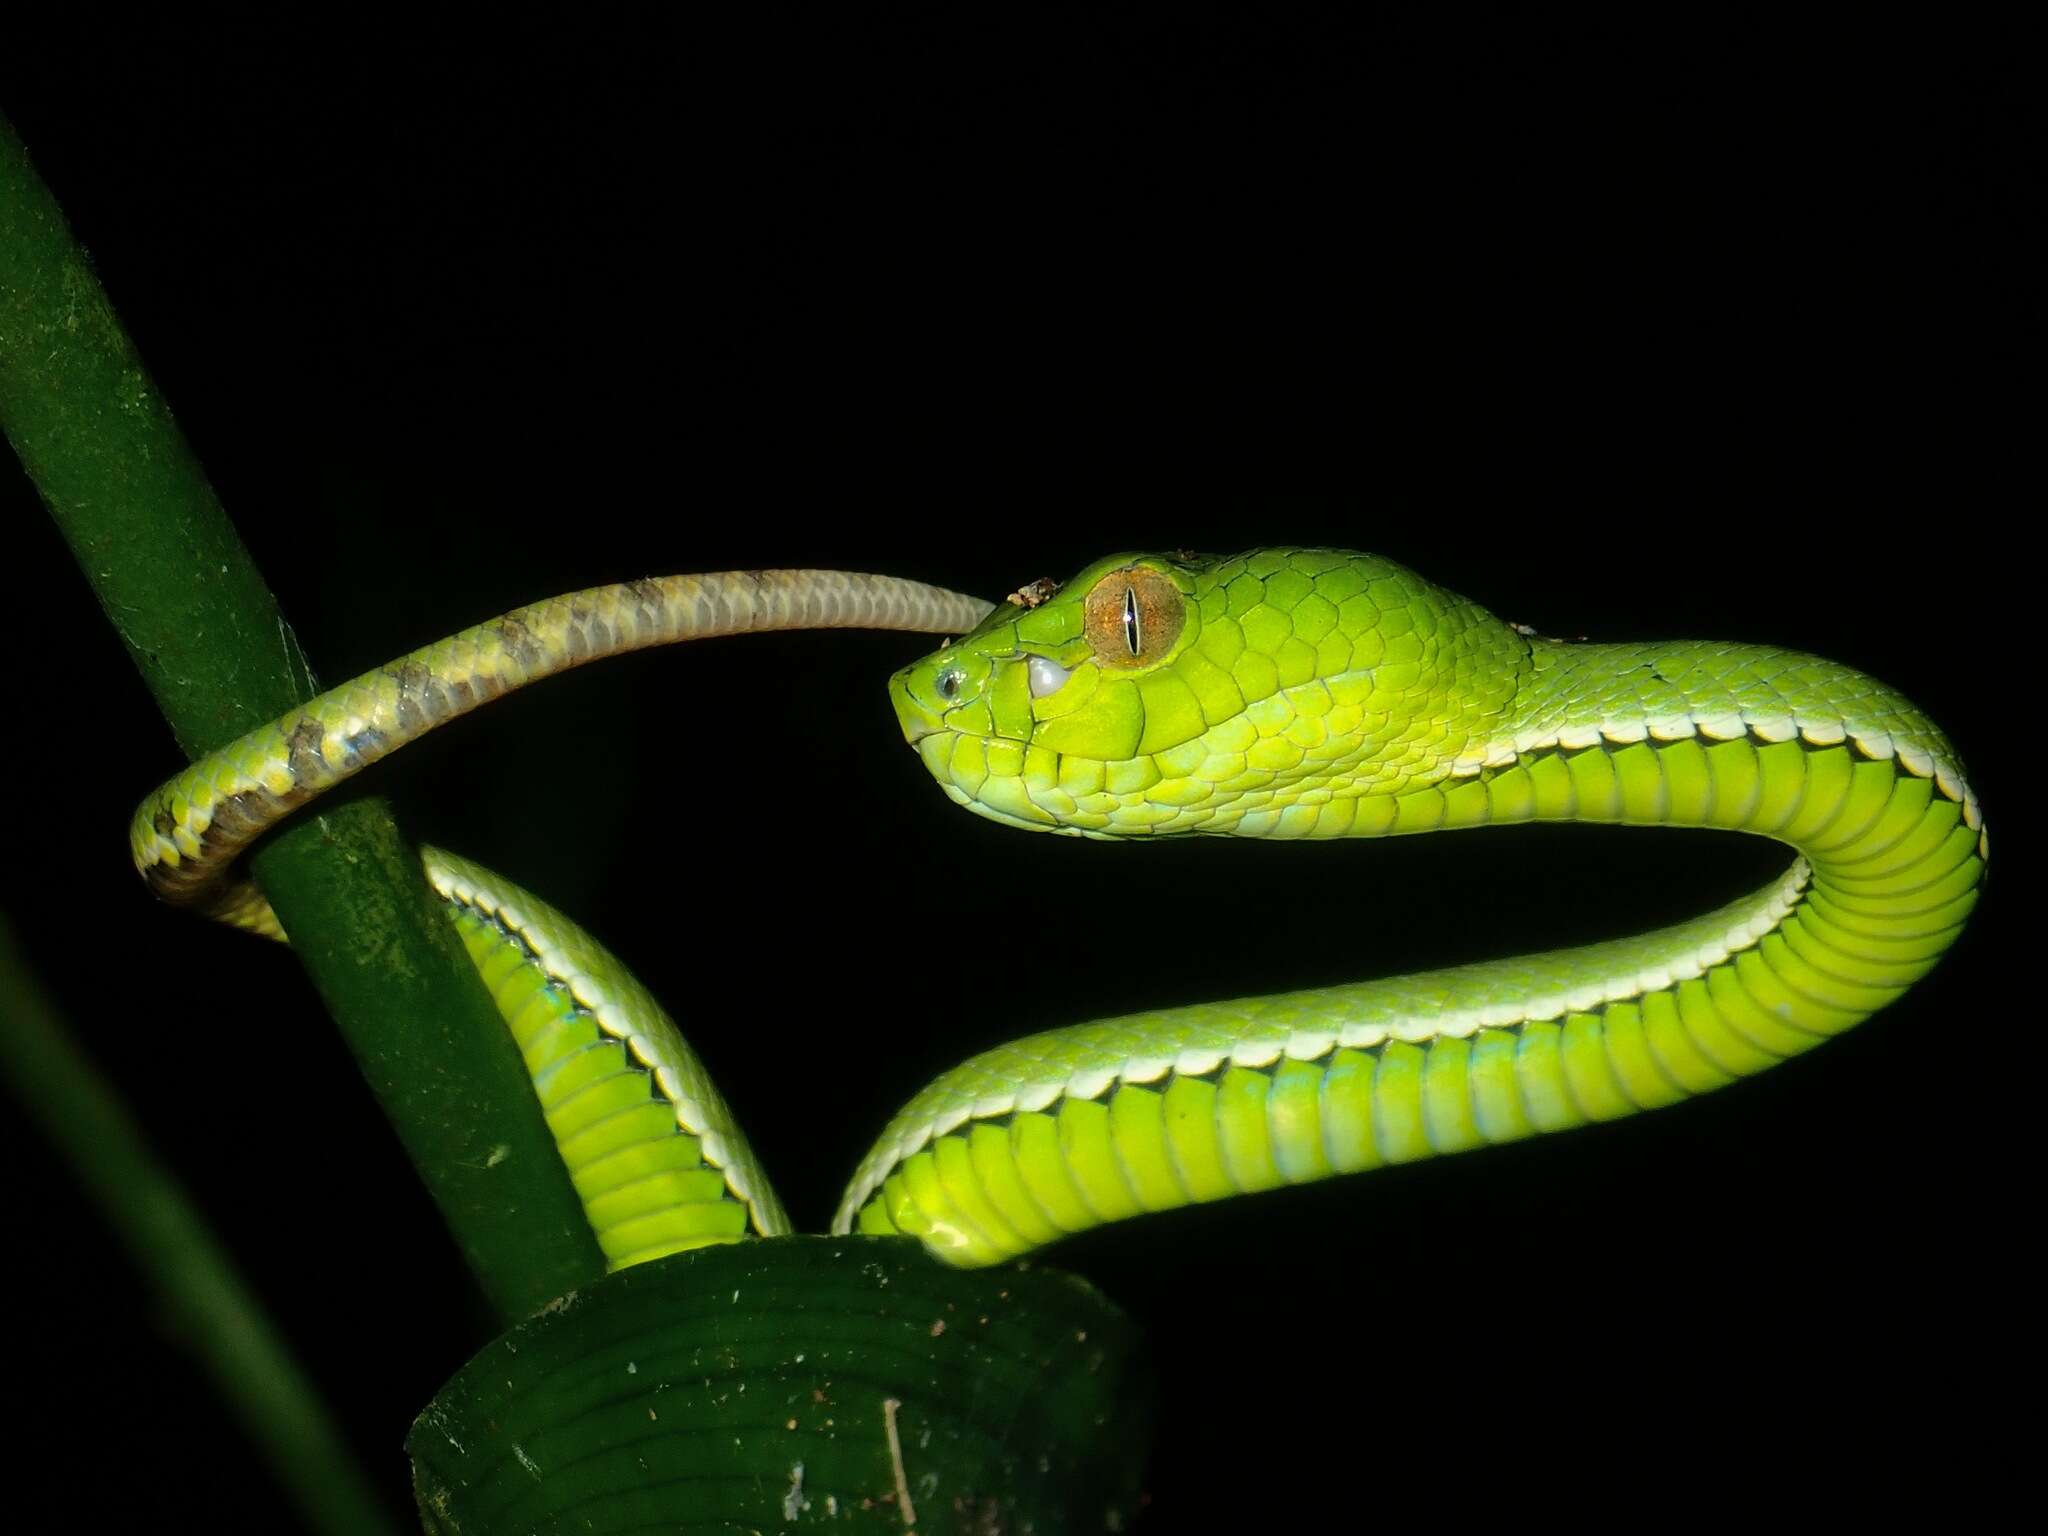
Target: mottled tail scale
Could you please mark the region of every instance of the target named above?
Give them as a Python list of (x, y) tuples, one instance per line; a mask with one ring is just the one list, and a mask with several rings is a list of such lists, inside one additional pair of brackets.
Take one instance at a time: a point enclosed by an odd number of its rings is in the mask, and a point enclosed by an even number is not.
[[(1530, 635), (1383, 558), (1327, 549), (1266, 549), (1234, 557), (1121, 554), (996, 606), (907, 582), (835, 572), (740, 572), (597, 588), (505, 615), (347, 684), (195, 765), (143, 804), (132, 829), (137, 863), (160, 893), (262, 933), (278, 930), (260, 895), (225, 878), (235, 853), (285, 813), (428, 729), (520, 684), (623, 649), (746, 630), (857, 625), (968, 634), (895, 675), (891, 695), (907, 738), (950, 799), (1003, 824), (1098, 838), (1211, 834), (1316, 839), (1557, 821), (1711, 828), (1770, 836), (1797, 851), (1791, 869), (1756, 894), (1690, 922), (1612, 942), (1352, 985), (1148, 1013), (1047, 1032), (989, 1050), (934, 1081), (892, 1120), (846, 1190), (833, 1230), (912, 1234), (955, 1264), (993, 1263), (1108, 1221), (1613, 1119), (1725, 1086), (1844, 1031), (1900, 995), (1952, 944), (1974, 902), (1988, 847), (1977, 805), (1950, 745), (1911, 703), (1863, 674), (1808, 655), (1729, 643), (1566, 644)], [(744, 1138), (677, 1028), (617, 960), (561, 914), (476, 865), (429, 849), (427, 871), (508, 1024), (596, 1236), (613, 1267), (790, 1226)]]

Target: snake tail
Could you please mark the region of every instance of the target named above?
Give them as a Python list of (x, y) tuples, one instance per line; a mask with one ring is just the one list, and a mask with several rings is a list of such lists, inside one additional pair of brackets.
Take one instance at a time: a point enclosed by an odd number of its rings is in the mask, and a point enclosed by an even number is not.
[(762, 570), (655, 578), (594, 588), (511, 611), (359, 676), (206, 756), (145, 799), (130, 824), (131, 851), (137, 870), (161, 900), (200, 907), (211, 916), (271, 937), (283, 937), (275, 918), (253, 886), (226, 878), (229, 866), (256, 838), (306, 803), (432, 729), (520, 687), (598, 659), (660, 645), (748, 632), (824, 628), (868, 628), (953, 633), (972, 627), (990, 606), (982, 601), (903, 579), (834, 571)]
[[(144, 801), (130, 827), (136, 866), (159, 896), (268, 937), (285, 937), (261, 892), (234, 872), (236, 856), (271, 826), (318, 795), (432, 729), (518, 687), (604, 656), (685, 640), (764, 630), (865, 627), (958, 634), (980, 621), (986, 602), (896, 578), (827, 571), (757, 571), (674, 577), (595, 588), (510, 612), (352, 680), (195, 763)], [(789, 1220), (733, 1116), (676, 1026), (620, 962), (572, 921), (507, 880), (450, 853), (423, 849), (426, 871), (526, 1063), (535, 1092), (599, 1245), (613, 1269), (710, 1243), (789, 1232)]]
[[(1733, 643), (1583, 644), (1534, 638), (1388, 560), (1340, 551), (1276, 549), (1226, 559), (1124, 554), (1092, 566), (1036, 607), (997, 609), (980, 629), (898, 674), (891, 685), (905, 733), (950, 799), (1005, 824), (1101, 838), (1205, 834), (1324, 839), (1562, 821), (1720, 829), (1775, 838), (1797, 852), (1787, 872), (1756, 893), (1703, 917), (1630, 938), (1383, 980), (1134, 1015), (1047, 1032), (989, 1050), (934, 1081), (890, 1122), (845, 1193), (833, 1230), (913, 1234), (955, 1264), (987, 1264), (1120, 1218), (1530, 1137), (1673, 1104), (1750, 1076), (1846, 1030), (1898, 997), (1952, 945), (1975, 901), (1989, 846), (1976, 800), (1951, 745), (1909, 701), (1864, 674), (1807, 654)], [(1279, 940), (1330, 945), (1349, 936), (1333, 930)]]

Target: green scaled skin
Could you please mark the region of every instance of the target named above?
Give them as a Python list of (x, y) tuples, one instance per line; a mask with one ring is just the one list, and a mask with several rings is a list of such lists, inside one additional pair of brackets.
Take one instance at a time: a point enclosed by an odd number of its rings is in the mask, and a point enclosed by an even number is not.
[(793, 1230), (752, 1150), (702, 1064), (670, 1019), (621, 962), (564, 915), (502, 877), (440, 849), (421, 850), (431, 886), (446, 902), (467, 951), (518, 1045), (548, 1124), (610, 1270), (747, 1235), (780, 1235)]
[[(742, 571), (644, 580), (569, 594), (505, 614), (341, 685), (191, 766), (144, 801), (130, 824), (136, 866), (159, 896), (270, 937), (283, 936), (262, 895), (233, 876), (236, 856), (272, 824), (420, 735), (537, 678), (642, 647), (766, 629), (865, 627), (971, 634), (895, 675), (891, 693), (906, 736), (951, 799), (1005, 824), (1085, 836), (1372, 836), (1538, 820), (1714, 827), (1762, 834), (1799, 850), (1785, 876), (1719, 912), (1626, 940), (1360, 984), (1137, 1015), (1040, 1034), (982, 1054), (934, 1082), (890, 1123), (846, 1190), (833, 1230), (913, 1234), (954, 1264), (991, 1264), (1110, 1220), (1571, 1127), (1675, 1102), (1763, 1069), (1861, 1021), (1928, 971), (1973, 906), (1986, 852), (1982, 821), (1953, 750), (1913, 705), (1871, 678), (1809, 655), (1735, 644), (1572, 645), (1531, 637), (1384, 558), (1335, 550), (1273, 548), (1226, 559), (1120, 554), (998, 606), (898, 579), (832, 571)], [(480, 866), (428, 849), (425, 866), (521, 1052), (593, 1231), (613, 1268), (790, 1227), (747, 1142), (676, 1026), (617, 960), (560, 913)]]
[(833, 1230), (914, 1234), (952, 1263), (991, 1264), (1109, 1220), (1557, 1130), (1670, 1104), (1761, 1070), (1862, 1021), (1931, 968), (1972, 909), (1987, 850), (1980, 814), (1952, 748), (1915, 707), (1874, 679), (1810, 655), (1732, 643), (1570, 644), (1531, 637), (1385, 558), (1328, 549), (1268, 549), (1224, 559), (1122, 553), (1089, 566), (1049, 597), (1032, 589), (994, 610), (976, 631), (895, 675), (891, 695), (906, 736), (950, 799), (1004, 824), (1096, 838), (1207, 834), (1308, 838), (1385, 835), (1540, 820), (1710, 827), (1764, 834), (1799, 850), (1789, 872), (1754, 895), (1696, 920), (1626, 940), (1348, 986), (1143, 1014), (1040, 1034), (988, 1052), (936, 1080), (892, 1121), (848, 1188)]

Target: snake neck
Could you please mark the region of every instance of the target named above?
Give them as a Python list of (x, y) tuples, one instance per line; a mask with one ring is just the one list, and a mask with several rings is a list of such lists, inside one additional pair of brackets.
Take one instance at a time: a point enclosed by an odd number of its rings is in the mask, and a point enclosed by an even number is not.
[(1811, 655), (1769, 647), (1712, 642), (1612, 645), (1539, 641), (1493, 728), (1473, 733), (1428, 786), (1395, 796), (1387, 826), (1358, 829), (1389, 831), (1547, 820), (1728, 828), (1767, 835), (1802, 849), (1818, 870), (1840, 862), (1839, 848), (1902, 780), (1924, 784), (1927, 802), (1947, 802), (1958, 827), (1981, 834), (1979, 810), (1954, 749), (1934, 725), (1903, 696), (1858, 671)]

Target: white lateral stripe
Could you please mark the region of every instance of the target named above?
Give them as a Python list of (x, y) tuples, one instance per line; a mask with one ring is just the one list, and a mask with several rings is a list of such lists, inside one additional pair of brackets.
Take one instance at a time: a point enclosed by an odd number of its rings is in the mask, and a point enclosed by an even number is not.
[(562, 987), (590, 1016), (604, 1034), (625, 1044), (630, 1059), (646, 1070), (673, 1112), (678, 1130), (696, 1139), (705, 1164), (718, 1171), (731, 1194), (747, 1207), (758, 1229), (769, 1226), (746, 1169), (735, 1157), (706, 1107), (684, 1089), (663, 1042), (623, 1017), (612, 991), (584, 968), (556, 941), (550, 926), (525, 910), (510, 892), (486, 888), (470, 875), (465, 862), (438, 849), (426, 849), (424, 862), (430, 885), (445, 899), (465, 907), (494, 923), (524, 948), (551, 983)]

